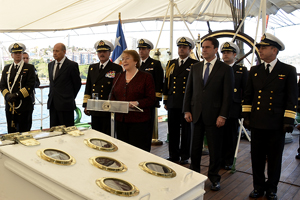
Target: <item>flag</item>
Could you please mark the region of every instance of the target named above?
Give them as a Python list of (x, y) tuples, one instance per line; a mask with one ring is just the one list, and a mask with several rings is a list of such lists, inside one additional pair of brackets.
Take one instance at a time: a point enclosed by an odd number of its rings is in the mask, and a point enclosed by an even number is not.
[(121, 20), (119, 19), (117, 30), (115, 42), (115, 48), (112, 55), (112, 62), (116, 63), (117, 64), (121, 64), (121, 55), (123, 51), (127, 49), (127, 47), (124, 35), (121, 24)]

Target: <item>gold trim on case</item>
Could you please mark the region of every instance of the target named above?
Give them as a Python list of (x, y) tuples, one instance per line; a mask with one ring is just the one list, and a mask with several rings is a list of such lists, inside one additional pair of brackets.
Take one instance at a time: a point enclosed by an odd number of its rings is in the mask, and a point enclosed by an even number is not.
[[(118, 173), (127, 171), (128, 168), (127, 167), (125, 164), (115, 159), (109, 157), (99, 156), (95, 156), (97, 157), (93, 157), (89, 158), (89, 162), (94, 166), (100, 169), (111, 172)], [(119, 165), (119, 167), (112, 167), (101, 164), (98, 162), (97, 161), (98, 158), (105, 159), (112, 161), (113, 161)]]
[[(155, 176), (166, 178), (172, 178), (176, 176), (176, 172), (174, 170), (167, 166), (159, 163), (153, 162), (143, 162), (139, 164), (139, 167), (144, 171)], [(149, 164), (159, 165), (159, 166), (164, 168), (168, 171), (164, 173), (165, 172), (159, 172), (151, 169), (146, 165), (150, 165)]]

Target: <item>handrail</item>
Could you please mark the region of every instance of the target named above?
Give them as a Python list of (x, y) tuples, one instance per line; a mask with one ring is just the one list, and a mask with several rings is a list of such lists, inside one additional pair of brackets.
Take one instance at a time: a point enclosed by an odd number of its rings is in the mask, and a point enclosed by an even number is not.
[[(43, 96), (43, 90), (50, 87), (49, 85), (40, 85), (39, 87), (35, 88), (35, 90), (40, 89), (41, 91), (41, 95), (39, 100), (35, 94), (35, 103), (34, 107), (40, 106), (40, 118), (36, 118), (31, 120), (34, 121), (39, 121), (41, 122), (40, 129), (43, 129), (43, 120), (44, 120), (50, 117), (49, 116), (48, 114), (46, 117), (43, 117), (43, 109), (45, 104), (47, 104), (47, 100), (49, 99), (44, 99)], [(5, 101), (3, 97), (0, 97), (0, 109), (5, 108)], [(77, 101), (75, 102), (79, 102), (81, 103), (76, 103), (76, 105), (82, 105), (83, 98), (84, 97), (80, 97), (81, 99), (76, 98)], [(6, 124), (6, 120), (2, 121), (0, 121), (0, 125)], [(86, 82), (82, 82), (82, 85), (86, 85)]]

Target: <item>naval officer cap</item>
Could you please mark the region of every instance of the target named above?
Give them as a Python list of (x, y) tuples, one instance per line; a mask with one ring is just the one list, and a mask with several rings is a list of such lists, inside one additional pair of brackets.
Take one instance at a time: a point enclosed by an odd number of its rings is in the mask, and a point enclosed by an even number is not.
[(20, 43), (14, 43), (10, 45), (8, 49), (10, 53), (23, 52), (26, 50), (26, 46), (24, 44)]
[(136, 42), (138, 42), (138, 48), (147, 47), (145, 48), (153, 49), (153, 45), (152, 42), (146, 39), (142, 39), (144, 38), (140, 39)]
[(191, 39), (187, 37), (182, 37), (178, 38), (176, 42), (177, 44), (177, 46), (182, 46), (180, 45), (189, 46), (192, 50), (195, 46), (195, 45), (192, 39)]
[(228, 51), (239, 54), (239, 47), (235, 44), (232, 42), (226, 42), (222, 44), (220, 49), (221, 49), (222, 54), (224, 51)]
[(95, 43), (94, 48), (95, 48), (97, 52), (102, 51), (113, 51), (114, 49), (114, 47), (112, 43), (106, 40), (100, 40)]
[(285, 45), (276, 37), (273, 35), (269, 33), (264, 33), (264, 34), (261, 39), (260, 43), (257, 43), (256, 45), (259, 49), (261, 45), (262, 46), (274, 46), (280, 50), (281, 51), (283, 51), (285, 49)]

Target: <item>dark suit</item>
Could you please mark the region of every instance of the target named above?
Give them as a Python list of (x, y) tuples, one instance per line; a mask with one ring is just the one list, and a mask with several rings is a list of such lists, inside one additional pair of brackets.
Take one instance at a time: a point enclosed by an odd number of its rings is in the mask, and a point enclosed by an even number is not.
[[(164, 98), (164, 103), (167, 107), (168, 111), (168, 119), (169, 141), (169, 153), (170, 159), (177, 160), (181, 157), (181, 160), (189, 159), (190, 155), (190, 145), (191, 129), (191, 125), (185, 121), (184, 116), (182, 112), (183, 102), (187, 80), (192, 66), (199, 61), (189, 58), (188, 58), (181, 67), (179, 66), (178, 59), (169, 60), (166, 67), (166, 73), (163, 92)], [(181, 129), (181, 138), (180, 135), (180, 127)]]
[[(35, 79), (35, 71), (33, 65), (24, 63), (23, 67), (16, 81), (11, 93), (18, 93), (19, 97), (15, 104), (15, 111), (16, 111), (14, 115), (12, 115), (11, 108), (12, 103), (9, 105), (7, 101), (5, 106), (7, 122), (8, 133), (17, 132), (22, 132), (31, 131), (28, 125), (30, 117), (32, 114), (33, 106), (32, 101), (32, 97), (31, 95), (34, 89)], [(2, 93), (4, 97), (9, 93), (9, 86), (12, 87), (17, 71), (12, 65), (9, 81), (9, 84), (7, 80), (9, 72), (10, 64), (5, 66), (2, 72), (0, 87)], [(14, 128), (11, 127), (11, 122), (13, 118), (16, 127)]]
[(77, 63), (72, 61), (67, 58), (66, 57), (58, 73), (57, 77), (53, 81), (53, 70), (55, 63), (55, 61), (50, 62), (48, 65), (48, 69), (50, 84), (49, 95), (47, 104), (47, 108), (50, 109), (50, 127), (59, 125), (74, 126), (74, 109), (76, 108), (75, 99), (79, 90), (81, 86), (81, 80), (78, 65)]
[(221, 165), (224, 166), (229, 166), (233, 164), (233, 162), (238, 136), (238, 129), (239, 125), (238, 120), (241, 116), (242, 108), (242, 104), (243, 94), (245, 90), (248, 77), (248, 72), (246, 67), (244, 67), (237, 65), (233, 65), (232, 67), (234, 74), (234, 85), (233, 102), (230, 111), (228, 119), (226, 119), (226, 122), (224, 128), (224, 135), (222, 147), (222, 161)]
[[(141, 71), (149, 72), (152, 76), (154, 80), (155, 86), (155, 91), (156, 101), (154, 106), (152, 106), (151, 111), (151, 116), (149, 126), (150, 132), (152, 133), (153, 131), (155, 119), (155, 107), (160, 107), (160, 103), (159, 103), (162, 99), (163, 86), (164, 72), (160, 61), (153, 59), (150, 57), (149, 56), (145, 63), (142, 63), (142, 64), (139, 69)], [(151, 138), (152, 140), (152, 136), (151, 134)]]
[[(111, 91), (112, 86), (115, 75), (123, 70), (121, 66), (109, 61), (105, 67), (105, 68), (99, 71), (100, 63), (93, 64), (89, 66), (88, 73), (85, 90), (83, 103), (83, 107), (86, 107), (88, 99), (92, 98), (92, 93), (98, 93), (99, 100), (107, 100)], [(92, 128), (96, 130), (104, 133), (110, 135), (111, 133), (111, 112), (104, 112), (90, 111), (91, 116), (92, 120)]]
[[(261, 191), (274, 192), (276, 193), (281, 171), (282, 152), (283, 152), (285, 137), (285, 133), (283, 130), (283, 125), (288, 124), (293, 125), (297, 106), (297, 87), (296, 68), (281, 62), (278, 60), (272, 71), (268, 76), (266, 75), (264, 63), (251, 68), (245, 92), (243, 107), (243, 115), (246, 120), (250, 118), (251, 138), (251, 153), (253, 176), (253, 181), (254, 189)], [(264, 173), (265, 169), (266, 158), (267, 158), (268, 168), (268, 181), (265, 181), (265, 177)]]
[(231, 67), (220, 61), (216, 60), (205, 86), (203, 82), (203, 62), (198, 63), (191, 67), (191, 72), (189, 76), (184, 101), (183, 111), (192, 113), (193, 126), (191, 158), (191, 169), (197, 172), (200, 172), (200, 167), (203, 143), (204, 134), (206, 134), (210, 157), (210, 161), (208, 174), (208, 178), (214, 183), (219, 182), (221, 177), (218, 173), (220, 168), (221, 160), (221, 147), (222, 143), (223, 127), (217, 128), (216, 123), (218, 117), (221, 116), (228, 118), (233, 96), (233, 72)]

